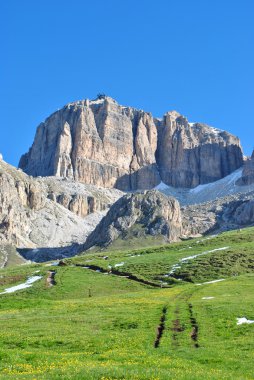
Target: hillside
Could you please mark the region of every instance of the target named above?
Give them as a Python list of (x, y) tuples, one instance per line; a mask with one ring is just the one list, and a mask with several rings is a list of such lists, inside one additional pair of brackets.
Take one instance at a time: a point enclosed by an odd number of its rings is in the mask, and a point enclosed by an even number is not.
[(119, 191), (114, 189), (109, 190), (90, 185), (79, 184), (71, 180), (50, 177), (44, 178), (34, 178), (8, 164), (0, 159), (0, 248), (8, 255), (9, 250), (4, 248), (10, 246), (20, 249), (30, 249), (32, 259), (39, 255), (46, 260), (52, 258), (76, 254), (75, 245), (83, 243), (88, 235), (95, 227), (113, 203), (123, 194)]
[[(254, 283), (253, 268), (253, 248), (254, 228), (233, 232), (200, 240), (196, 239), (155, 248), (107, 253), (108, 259), (102, 253), (92, 253), (66, 260), (67, 265), (57, 266), (53, 263), (33, 264), (0, 271), (1, 312), (0, 379), (94, 379), (156, 379), (165, 380), (169, 378), (186, 379), (251, 379), (253, 374), (252, 360), (254, 327), (254, 304), (252, 292)], [(22, 283), (29, 287), (22, 285), (12, 293), (3, 293), (8, 289)], [(188, 264), (191, 277), (187, 279), (183, 275)], [(231, 257), (236, 267), (232, 267)], [(173, 273), (174, 267), (179, 272)]]

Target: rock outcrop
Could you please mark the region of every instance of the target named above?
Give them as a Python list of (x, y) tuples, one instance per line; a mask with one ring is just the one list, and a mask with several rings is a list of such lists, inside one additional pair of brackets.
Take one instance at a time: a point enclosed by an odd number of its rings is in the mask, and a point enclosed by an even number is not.
[(239, 185), (249, 185), (254, 184), (254, 152), (253, 150), (252, 156), (245, 161), (243, 169), (242, 177), (238, 182)]
[(106, 215), (92, 233), (88, 237), (83, 249), (86, 250), (94, 246), (106, 247), (119, 237), (123, 238), (127, 235), (130, 237), (129, 231), (132, 231), (133, 235), (141, 238), (146, 235), (158, 236), (156, 235), (164, 236), (166, 241), (177, 241), (181, 235), (182, 231), (181, 213), (179, 203), (174, 198), (168, 197), (156, 191), (150, 190), (142, 193), (128, 194), (119, 199), (110, 209)]
[(177, 112), (173, 111), (166, 114), (163, 119), (158, 125), (158, 138), (157, 161), (162, 181), (167, 184), (176, 187), (190, 188), (218, 180), (226, 176), (241, 166), (243, 162), (242, 152), (238, 138), (225, 131), (219, 130), (200, 123), (188, 123), (188, 120)]
[(254, 191), (250, 191), (249, 193), (243, 194), (240, 193), (224, 197), (205, 203), (186, 206), (181, 209), (183, 224), (183, 233), (186, 237), (200, 235), (210, 233), (219, 233), (224, 231), (242, 228), (254, 225)]
[[(112, 189), (111, 191), (93, 186), (78, 184), (70, 180), (59, 179), (55, 178), (33, 178), (0, 160), (0, 245), (3, 246), (13, 245), (19, 248), (29, 248), (37, 252), (40, 247), (48, 248), (47, 258), (50, 258), (50, 249), (54, 250), (56, 248), (74, 244), (84, 243), (88, 234), (92, 231), (104, 215), (112, 203), (114, 203), (122, 194), (120, 191)], [(70, 250), (70, 254), (76, 253)], [(33, 259), (33, 251), (30, 258)]]
[(71, 103), (53, 114), (38, 126), (34, 142), (28, 153), (22, 156), (19, 165), (26, 173), (35, 176), (52, 176), (67, 177), (83, 183), (124, 190), (150, 189), (159, 184), (162, 179), (166, 184), (178, 187), (192, 187), (219, 179), (227, 175), (241, 166), (243, 162), (242, 152), (238, 138), (226, 132), (215, 129), (199, 123), (193, 124), (175, 111), (167, 113), (162, 120), (155, 118), (149, 113), (129, 107), (123, 107), (107, 96), (91, 101), (87, 100)]
[(237, 195), (241, 194), (243, 195), (249, 193), (254, 190), (254, 183), (249, 185), (245, 185), (241, 184), (241, 181), (243, 169), (240, 168), (229, 175), (217, 181), (211, 183), (200, 185), (196, 187), (191, 189), (187, 188), (175, 188), (171, 186), (167, 186), (163, 183), (155, 188), (160, 191), (166, 195), (171, 196), (177, 199), (182, 206), (205, 203), (211, 201), (231, 195)]

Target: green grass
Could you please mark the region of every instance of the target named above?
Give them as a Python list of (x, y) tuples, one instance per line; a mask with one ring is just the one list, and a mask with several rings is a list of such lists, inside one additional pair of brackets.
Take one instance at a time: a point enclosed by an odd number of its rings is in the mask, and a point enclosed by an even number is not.
[[(120, 250), (92, 253), (66, 260), (68, 266), (52, 267), (45, 264), (33, 264), (0, 270), (0, 292), (9, 286), (24, 282), (27, 277), (39, 272), (43, 277), (30, 288), (11, 294), (0, 295), (0, 379), (142, 379), (189, 379), (253, 379), (254, 324), (237, 326), (236, 317), (254, 318), (254, 299), (253, 295), (254, 277), (253, 269), (249, 267), (254, 246), (254, 228), (236, 232), (226, 233), (208, 240), (197, 239), (174, 244), (135, 250)], [(153, 288), (124, 277), (92, 271), (75, 265), (96, 265), (104, 269), (124, 261), (123, 266), (117, 268), (120, 273), (131, 273), (137, 277), (158, 283), (162, 279), (168, 282), (170, 288)], [(186, 282), (163, 277), (181, 258), (228, 245), (228, 251), (218, 251), (190, 261), (181, 267), (183, 273), (188, 270), (191, 275)], [(163, 310), (166, 310), (163, 334), (158, 348), (153, 348)], [(56, 269), (56, 286), (49, 288), (46, 282), (47, 270)], [(194, 283), (214, 279), (223, 274), (226, 281), (198, 286)], [(223, 265), (223, 273), (215, 272), (214, 265), (219, 260)], [(197, 341), (194, 340), (193, 331), (197, 329)], [(106, 260), (102, 257), (106, 254), (110, 257)], [(215, 297), (208, 300), (202, 297)], [(237, 263), (233, 262), (237, 254)]]
[[(180, 263), (181, 259), (208, 251), (224, 247), (229, 247), (227, 250), (219, 251), (201, 256), (186, 263), (181, 263), (181, 268), (176, 271), (175, 277), (184, 280), (192, 282), (202, 281), (206, 281), (223, 277), (228, 277), (253, 272), (254, 246), (254, 228), (249, 228), (241, 231), (231, 231), (214, 237), (194, 239), (177, 243), (164, 245), (155, 247), (130, 250), (123, 249), (118, 251), (106, 252), (94, 252), (79, 256), (69, 260), (68, 262), (81, 265), (95, 265), (105, 270), (110, 266), (114, 267), (117, 264), (124, 263), (124, 265), (116, 268), (121, 273), (130, 273), (140, 278), (155, 282), (156, 283), (164, 282), (170, 285), (180, 282), (171, 277), (165, 277), (171, 270), (173, 265)], [(105, 255), (109, 256), (107, 260), (104, 259)]]

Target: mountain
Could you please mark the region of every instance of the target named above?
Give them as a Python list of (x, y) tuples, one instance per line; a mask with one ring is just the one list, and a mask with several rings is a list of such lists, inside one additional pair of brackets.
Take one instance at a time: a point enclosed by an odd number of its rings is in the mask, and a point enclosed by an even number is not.
[(254, 225), (254, 191), (243, 193), (238, 193), (218, 198), (208, 202), (185, 206), (181, 208), (182, 221), (183, 225), (183, 236), (187, 237), (208, 234), (218, 234), (225, 231), (243, 228)]
[(249, 184), (243, 184), (242, 181), (244, 170), (243, 168), (240, 168), (220, 180), (198, 186), (194, 188), (176, 188), (169, 186), (162, 182), (154, 188), (169, 196), (175, 197), (179, 201), (181, 205), (192, 205), (204, 203), (216, 200), (216, 199), (225, 197), (229, 195), (243, 195), (250, 192), (254, 191), (254, 182)]
[(151, 189), (162, 181), (166, 184), (176, 187), (193, 187), (221, 179), (243, 165), (243, 156), (239, 139), (227, 132), (216, 129), (200, 123), (189, 123), (187, 119), (175, 111), (166, 113), (162, 119), (155, 118), (149, 113), (130, 107), (121, 106), (110, 97), (101, 96), (95, 100), (84, 100), (68, 104), (60, 110), (54, 113), (38, 126), (34, 142), (28, 153), (21, 157), (19, 165), (27, 174), (34, 176), (50, 176), (67, 177), (83, 183), (124, 190)]
[(9, 252), (13, 252), (13, 247), (18, 249), (25, 259), (40, 261), (71, 256), (95, 246), (105, 248), (118, 241), (119, 246), (124, 242), (155, 244), (169, 242), (196, 236), (253, 225), (254, 155), (244, 161), (239, 139), (229, 133), (201, 123), (189, 123), (187, 118), (175, 111), (167, 112), (160, 120), (149, 113), (130, 107), (121, 106), (111, 98), (103, 95), (94, 100), (84, 100), (68, 104), (50, 116), (38, 126), (34, 142), (28, 153), (21, 157), (18, 170), (0, 159), (0, 244), (2, 260), (5, 264)]
[(245, 161), (243, 169), (242, 177), (238, 182), (239, 185), (249, 185), (254, 184), (254, 152), (253, 150), (252, 156)]
[(182, 234), (182, 225), (180, 207), (178, 201), (173, 198), (168, 197), (154, 190), (151, 190), (140, 193), (128, 194), (122, 197), (112, 206), (107, 214), (101, 221), (95, 229), (89, 236), (82, 250), (86, 250), (94, 246), (105, 247), (112, 243), (116, 238), (129, 238), (136, 237), (141, 239), (147, 235), (157, 236), (159, 235), (165, 237), (166, 242), (178, 241)]
[[(80, 243), (84, 243), (88, 234), (92, 231), (107, 211), (110, 205), (116, 201), (122, 194), (119, 190), (99, 188), (91, 185), (78, 184), (70, 180), (50, 177), (46, 178), (35, 178), (31, 177), (1, 160), (0, 161), (0, 246), (9, 250), (10, 245), (19, 248), (28, 248), (32, 251), (29, 258), (33, 259), (41, 248), (44, 248), (44, 257), (51, 258), (59, 254), (59, 247), (71, 246)], [(73, 255), (75, 252), (70, 247), (66, 254)]]

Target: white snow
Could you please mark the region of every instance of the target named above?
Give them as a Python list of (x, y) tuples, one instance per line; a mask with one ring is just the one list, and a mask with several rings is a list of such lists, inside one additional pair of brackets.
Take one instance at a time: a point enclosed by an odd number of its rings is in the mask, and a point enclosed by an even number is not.
[(236, 182), (240, 179), (242, 175), (242, 169), (241, 167), (227, 176), (214, 182), (203, 184), (191, 189), (183, 188), (176, 188), (169, 186), (162, 182), (158, 186), (154, 187), (168, 196), (173, 196), (179, 201), (181, 205), (191, 205), (198, 204), (206, 202), (230, 195), (236, 194), (240, 193), (245, 194), (251, 191), (254, 191), (254, 184), (241, 186)]
[(217, 135), (221, 133), (221, 132), (225, 132), (222, 130), (217, 128), (211, 127), (210, 126), (211, 132), (215, 133), (213, 134), (217, 134)]
[(254, 320), (249, 320), (244, 317), (240, 318), (237, 318), (237, 325), (247, 324), (251, 324), (254, 323)]
[(189, 192), (193, 194), (193, 193), (195, 194), (200, 192), (207, 188), (211, 185), (213, 184), (211, 183), (207, 183), (209, 184), (205, 184), (199, 185), (196, 187), (190, 190)]
[(222, 191), (223, 189), (225, 190), (227, 189), (229, 185), (235, 184), (238, 179), (241, 178), (242, 174), (242, 169), (239, 169), (225, 177), (217, 181), (210, 183), (199, 185), (198, 186), (194, 188), (189, 190), (190, 195), (191, 194), (195, 194), (205, 191), (203, 190), (207, 190), (212, 193), (218, 191), (218, 190)]
[(6, 288), (4, 292), (0, 293), (0, 294), (4, 294), (16, 292), (16, 291), (31, 287), (33, 283), (41, 279), (43, 277), (41, 276), (31, 276), (33, 277), (29, 277), (25, 283), (19, 284), (19, 285), (8, 288)]
[(213, 299), (215, 298), (211, 296), (209, 297), (202, 297), (203, 300), (208, 300)]
[(219, 280), (214, 280), (202, 283), (199, 283), (195, 284), (200, 286), (201, 285), (207, 284), (211, 284), (223, 281), (226, 279), (217, 279)]
[[(175, 270), (181, 267), (181, 263), (185, 263), (190, 260), (192, 260), (200, 256), (205, 255), (209, 253), (213, 253), (214, 252), (228, 249), (229, 248), (228, 246), (226, 247), (217, 248), (212, 250), (202, 252), (202, 253), (190, 256), (180, 259), (179, 263), (173, 265), (171, 270), (168, 275), (165, 276), (172, 275), (175, 271)], [(189, 248), (191, 248), (190, 246)]]
[(160, 183), (161, 184), (159, 184), (155, 187), (153, 188), (156, 190), (165, 190), (169, 188), (168, 184), (167, 186), (162, 180)]
[(116, 266), (114, 267), (120, 267), (124, 265), (126, 263), (122, 262), (114, 265)]

